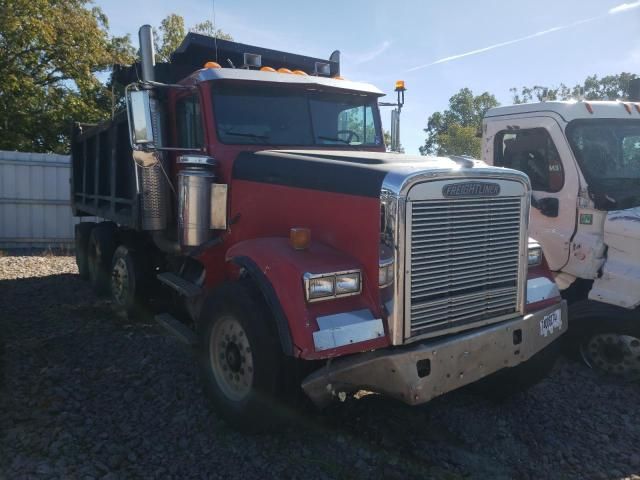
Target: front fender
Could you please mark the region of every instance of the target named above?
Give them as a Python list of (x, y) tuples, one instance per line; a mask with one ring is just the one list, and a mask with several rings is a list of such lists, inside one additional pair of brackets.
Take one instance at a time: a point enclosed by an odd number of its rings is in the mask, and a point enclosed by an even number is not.
[[(364, 270), (357, 260), (346, 254), (318, 242), (313, 242), (307, 250), (296, 250), (291, 247), (287, 238), (272, 237), (243, 241), (230, 248), (226, 254), (226, 260), (243, 268), (259, 286), (273, 312), (282, 343), (284, 330), (288, 327), (288, 335), (291, 340), (291, 355), (310, 360), (326, 358), (380, 348), (388, 345), (386, 330), (384, 336), (375, 339), (317, 352), (313, 340), (313, 333), (319, 329), (316, 317), (366, 309), (379, 319), (381, 312), (375, 300), (371, 298), (365, 285), (378, 280), (366, 278)], [(303, 279), (305, 273), (324, 273), (354, 269), (358, 268), (362, 271), (363, 293), (359, 295), (311, 303), (306, 302)], [(269, 299), (264, 291), (271, 291), (274, 298)]]

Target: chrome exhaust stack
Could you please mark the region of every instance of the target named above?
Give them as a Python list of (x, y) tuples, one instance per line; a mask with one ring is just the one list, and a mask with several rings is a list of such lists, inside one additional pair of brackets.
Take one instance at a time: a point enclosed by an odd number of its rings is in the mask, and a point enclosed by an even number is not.
[(141, 61), (141, 68), (142, 80), (145, 82), (150, 82), (155, 81), (155, 75), (154, 71), (155, 63), (155, 55), (153, 39), (153, 31), (151, 26), (147, 24), (140, 27), (139, 32), (140, 55)]

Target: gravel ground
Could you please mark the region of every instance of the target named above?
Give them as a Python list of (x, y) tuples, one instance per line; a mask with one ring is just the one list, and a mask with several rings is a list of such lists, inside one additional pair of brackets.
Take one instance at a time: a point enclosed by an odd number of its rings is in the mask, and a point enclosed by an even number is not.
[(293, 414), (298, 427), (279, 434), (248, 436), (234, 431), (209, 407), (200, 389), (192, 353), (148, 323), (133, 323), (114, 314), (108, 301), (97, 299), (78, 277), (71, 257), (0, 257), (0, 333), (6, 337), (6, 382), (0, 394), (0, 478), (94, 478), (165, 477), (188, 478), (378, 478), (607, 479), (640, 478), (640, 387), (600, 377), (580, 364), (562, 360), (549, 378), (525, 394), (498, 405), (466, 392), (455, 392), (419, 408), (408, 408), (375, 395), (348, 401), (320, 414)]

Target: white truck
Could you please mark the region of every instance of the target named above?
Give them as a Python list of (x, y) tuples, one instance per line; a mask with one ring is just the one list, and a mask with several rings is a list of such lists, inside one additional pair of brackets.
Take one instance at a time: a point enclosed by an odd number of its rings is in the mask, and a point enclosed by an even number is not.
[(606, 373), (634, 377), (640, 375), (640, 103), (628, 101), (549, 101), (493, 108), (487, 112), (483, 122), (483, 160), (489, 164), (517, 169), (527, 174), (531, 180), (533, 196), (530, 223), (530, 235), (541, 243), (545, 256), (565, 299), (569, 302), (569, 339), (588, 365)]

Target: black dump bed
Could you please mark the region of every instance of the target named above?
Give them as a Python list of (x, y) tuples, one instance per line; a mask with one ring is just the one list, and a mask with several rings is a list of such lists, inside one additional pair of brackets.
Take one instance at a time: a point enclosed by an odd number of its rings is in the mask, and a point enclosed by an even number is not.
[(78, 124), (74, 126), (71, 142), (72, 164), (71, 182), (73, 211), (75, 216), (97, 216), (133, 228), (139, 228), (139, 213), (135, 169), (129, 137), (129, 133), (125, 110), (115, 116), (113, 120), (96, 125)]

